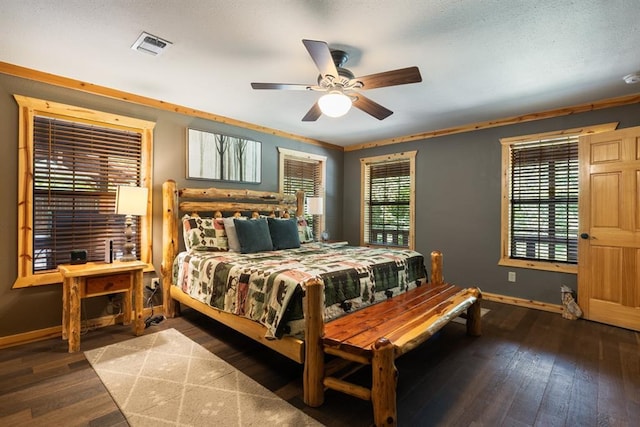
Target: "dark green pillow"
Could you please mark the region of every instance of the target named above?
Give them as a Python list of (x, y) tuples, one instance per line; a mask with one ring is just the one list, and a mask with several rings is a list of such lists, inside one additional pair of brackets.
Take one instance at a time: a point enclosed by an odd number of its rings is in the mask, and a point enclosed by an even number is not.
[(268, 218), (268, 226), (274, 250), (296, 248), (300, 248), (300, 241), (296, 219), (284, 219)]
[(246, 220), (233, 219), (240, 246), (240, 253), (254, 253), (264, 251), (269, 251), (273, 250), (273, 246), (267, 221), (263, 218)]

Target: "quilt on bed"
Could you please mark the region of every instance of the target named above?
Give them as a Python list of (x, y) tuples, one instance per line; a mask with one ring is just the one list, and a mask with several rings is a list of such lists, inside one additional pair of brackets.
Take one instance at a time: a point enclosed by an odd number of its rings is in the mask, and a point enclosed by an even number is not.
[(285, 334), (299, 336), (303, 333), (302, 297), (306, 281), (317, 276), (324, 282), (325, 322), (343, 314), (394, 296), (426, 282), (426, 274), (423, 255), (412, 250), (357, 247), (335, 244), (311, 243), (295, 249), (244, 254), (223, 251), (213, 252), (194, 250), (180, 253), (174, 263), (173, 277), (175, 285), (194, 298), (221, 310), (243, 316), (259, 322), (267, 328), (267, 338), (278, 338)]

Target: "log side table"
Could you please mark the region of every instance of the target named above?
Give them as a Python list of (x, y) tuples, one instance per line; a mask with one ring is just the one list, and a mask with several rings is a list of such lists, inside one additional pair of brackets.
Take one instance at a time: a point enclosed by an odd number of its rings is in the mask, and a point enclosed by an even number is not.
[[(144, 332), (143, 309), (143, 293), (142, 289), (143, 271), (147, 264), (139, 261), (126, 262), (73, 264), (59, 265), (58, 267), (63, 279), (62, 339), (68, 339), (70, 353), (80, 351), (80, 326), (81, 312), (80, 303), (82, 298), (119, 293), (124, 293), (123, 302), (123, 324), (129, 324), (133, 321), (133, 328), (135, 335), (140, 335)], [(132, 310), (132, 294), (134, 298), (134, 319), (131, 318)]]

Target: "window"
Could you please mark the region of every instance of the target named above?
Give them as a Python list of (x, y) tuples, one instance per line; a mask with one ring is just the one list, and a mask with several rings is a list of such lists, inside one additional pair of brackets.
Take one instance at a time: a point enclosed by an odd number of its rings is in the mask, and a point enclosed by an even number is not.
[(415, 168), (415, 158), (417, 151), (398, 154), (361, 159), (361, 174), (363, 178), (362, 201), (361, 242), (365, 245), (375, 245), (414, 248), (414, 232)]
[(601, 126), (596, 128), (579, 129), (503, 139), (503, 163), (502, 252), (500, 264), (531, 268), (569, 272), (576, 272), (578, 239), (578, 221), (579, 171), (578, 153), (579, 135), (604, 130)]
[[(74, 249), (86, 249), (88, 261), (103, 261), (105, 257), (105, 239), (113, 239), (115, 247), (121, 248), (124, 243), (124, 216), (115, 214), (115, 198), (117, 185), (149, 186), (151, 181), (150, 163), (152, 123), (19, 96), (15, 96), (20, 109), (19, 161), (18, 276), (13, 288), (61, 282), (57, 265), (70, 262), (70, 252)], [(134, 217), (135, 252), (140, 260), (150, 263), (150, 217)]]
[[(282, 148), (279, 148), (280, 178), (279, 192), (295, 195), (298, 190), (304, 191), (306, 197), (316, 196), (325, 198), (324, 185), (324, 180), (326, 165), (326, 157)], [(325, 229), (324, 215), (311, 215), (305, 214), (308, 224), (311, 225), (315, 239), (319, 241), (321, 231)]]

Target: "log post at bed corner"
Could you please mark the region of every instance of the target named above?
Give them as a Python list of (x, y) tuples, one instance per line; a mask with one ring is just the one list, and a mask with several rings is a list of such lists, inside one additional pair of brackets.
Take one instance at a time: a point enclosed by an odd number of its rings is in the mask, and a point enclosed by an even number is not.
[(172, 273), (173, 261), (177, 254), (178, 246), (177, 238), (178, 234), (177, 225), (177, 197), (176, 182), (173, 180), (168, 180), (163, 183), (162, 189), (163, 193), (163, 221), (162, 258), (161, 271), (162, 279), (163, 307), (164, 315), (169, 318), (174, 317), (176, 310), (176, 304), (169, 293), (172, 285)]
[(303, 399), (308, 406), (317, 407), (323, 404), (324, 400), (324, 348), (322, 340), (324, 335), (323, 302), (324, 285), (322, 281), (314, 278), (310, 280), (306, 284), (306, 290), (303, 305), (305, 320), (305, 354), (303, 384), (303, 390), (304, 394)]
[(442, 257), (442, 252), (435, 250), (431, 252), (431, 284), (443, 284), (443, 275), (442, 270), (443, 266)]
[(305, 192), (299, 189), (296, 193), (296, 218), (298, 218), (304, 215), (305, 199)]

